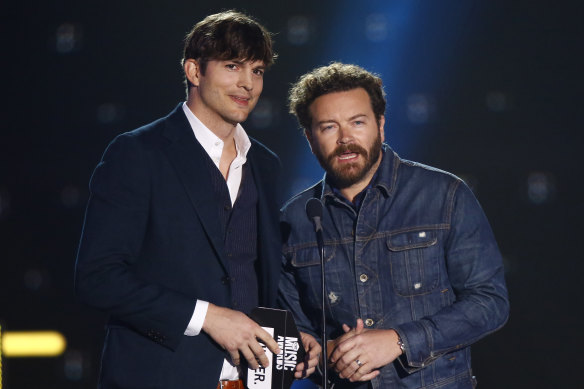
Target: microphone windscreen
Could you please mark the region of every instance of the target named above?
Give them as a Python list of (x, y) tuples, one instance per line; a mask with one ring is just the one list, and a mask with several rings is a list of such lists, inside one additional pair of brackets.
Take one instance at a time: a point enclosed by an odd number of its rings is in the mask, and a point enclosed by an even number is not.
[(312, 220), (315, 218), (322, 218), (323, 214), (323, 207), (322, 203), (319, 199), (315, 198), (312, 198), (307, 201), (306, 206), (305, 205), (307, 215), (310, 220)]

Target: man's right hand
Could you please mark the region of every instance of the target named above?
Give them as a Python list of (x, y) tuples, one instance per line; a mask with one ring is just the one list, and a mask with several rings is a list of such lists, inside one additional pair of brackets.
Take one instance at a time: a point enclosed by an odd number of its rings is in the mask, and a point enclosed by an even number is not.
[(272, 353), (279, 354), (280, 350), (277, 343), (270, 334), (260, 327), (257, 323), (241, 312), (222, 307), (209, 303), (202, 329), (216, 342), (226, 350), (231, 356), (233, 364), (240, 365), (240, 353), (248, 362), (250, 368), (256, 370), (260, 364), (264, 367), (269, 366), (269, 361), (258, 339), (262, 341)]
[(334, 348), (330, 354), (329, 365), (338, 373), (340, 378), (347, 379), (352, 382), (361, 381), (368, 381), (374, 378), (380, 374), (380, 368), (392, 362), (402, 354), (402, 350), (398, 343), (399, 336), (395, 330), (391, 329), (365, 329), (362, 319), (358, 319), (355, 328), (351, 328), (344, 324), (343, 325), (344, 334), (334, 341), (332, 345)]

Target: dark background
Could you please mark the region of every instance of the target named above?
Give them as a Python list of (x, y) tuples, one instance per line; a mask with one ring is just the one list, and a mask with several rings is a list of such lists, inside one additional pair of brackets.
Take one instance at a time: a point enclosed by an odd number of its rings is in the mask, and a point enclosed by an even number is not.
[(382, 75), (388, 95), (386, 139), (402, 157), (415, 160), (459, 174), (471, 185), (489, 217), (504, 256), (511, 303), (511, 318), (504, 328), (473, 346), (473, 366), (481, 388), (570, 388), (582, 386), (578, 369), (583, 348), (582, 250), (583, 190), (582, 135), (583, 7), (579, 1), (304, 1), (280, 4), (270, 1), (47, 1), (33, 0), (26, 2), (4, 1), (0, 3), (2, 102), (0, 112), (0, 323), (5, 331), (53, 329), (62, 332), (69, 342), (66, 353), (58, 358), (2, 359), (3, 383), (7, 389), (94, 388), (106, 316), (76, 303), (72, 291), (74, 260), (88, 194), (87, 182), (106, 145), (115, 136), (166, 114), (184, 98), (180, 61), (183, 35), (207, 14), (234, 7), (252, 14), (274, 32), (279, 59), (266, 76), (262, 101), (244, 127), (280, 155), (288, 178), (287, 193), (291, 195), (321, 177), (321, 172), (285, 105), (287, 88), (301, 73), (334, 60), (356, 63)]

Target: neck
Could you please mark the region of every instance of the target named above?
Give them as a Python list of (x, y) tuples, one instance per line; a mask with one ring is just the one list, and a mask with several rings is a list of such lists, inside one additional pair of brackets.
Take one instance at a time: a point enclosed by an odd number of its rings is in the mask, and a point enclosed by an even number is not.
[(339, 188), (339, 192), (348, 200), (351, 202), (354, 202), (355, 197), (364, 190), (371, 181), (380, 164), (382, 159), (380, 154), (377, 162), (373, 165), (369, 171), (362, 179), (350, 186), (343, 188)]
[(230, 123), (218, 117), (209, 115), (206, 111), (204, 111), (197, 108), (202, 105), (197, 103), (196, 93), (190, 93), (187, 99), (186, 104), (191, 111), (203, 124), (226, 144), (233, 143), (234, 136), (236, 127), (238, 123)]

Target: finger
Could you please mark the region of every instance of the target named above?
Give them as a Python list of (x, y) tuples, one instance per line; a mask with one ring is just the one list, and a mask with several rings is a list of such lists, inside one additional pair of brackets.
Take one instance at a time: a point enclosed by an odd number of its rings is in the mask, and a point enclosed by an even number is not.
[(320, 345), (316, 342), (312, 342), (306, 346), (308, 347), (303, 361), (298, 363), (296, 367), (297, 372), (303, 369), (308, 371), (308, 374), (315, 369), (313, 368), (318, 365), (321, 352), (322, 351)]
[(242, 355), (247, 361), (249, 365), (249, 366), (252, 370), (256, 370), (259, 366), (256, 356), (249, 347), (241, 347), (240, 351)]
[(342, 326), (343, 331), (346, 333), (350, 331), (351, 329), (348, 325), (343, 323)]
[(301, 363), (298, 363), (295, 369), (294, 376), (296, 378), (301, 378), (305, 377), (306, 372), (305, 370), (305, 366), (304, 362), (299, 362)]
[(315, 353), (310, 352), (306, 360), (308, 364), (308, 367), (311, 368), (316, 366), (319, 364), (320, 356), (321, 352)]
[(297, 372), (301, 372), (304, 368), (305, 370), (306, 365), (305, 362), (300, 362), (296, 365), (295, 370)]
[(307, 350), (313, 343), (317, 343), (318, 344), (313, 336), (309, 334), (302, 332), (300, 332), (301, 338), (304, 346)]
[[(367, 381), (369, 381), (376, 377), (380, 374), (380, 371), (378, 370), (374, 370), (370, 372), (361, 376), (358, 380), (362, 382)], [(354, 382), (353, 379), (352, 381)]]
[[(330, 357), (330, 362), (334, 364), (344, 358), (348, 353), (353, 355), (349, 356), (356, 356), (355, 351), (356, 353), (355, 346), (356, 346), (355, 337), (351, 337), (346, 339), (339, 343), (338, 343)], [(347, 363), (349, 363), (353, 360), (346, 360)]]
[(309, 376), (315, 372), (315, 368), (313, 367), (308, 369), (303, 372), (303, 376), (300, 378), (304, 378)]
[(309, 367), (309, 365), (308, 364), (304, 362), (300, 362), (296, 367), (296, 369), (294, 373), (295, 378), (304, 378), (309, 376), (310, 375), (315, 371), (315, 367)]
[(344, 368), (338, 370), (338, 373), (341, 378), (349, 379), (355, 375), (361, 367), (362, 365), (361, 366), (354, 361), (350, 363), (346, 364)]
[[(359, 351), (351, 349), (340, 357), (333, 365), (334, 370), (340, 373), (346, 369), (352, 372), (351, 370), (355, 370), (356, 366), (355, 360), (357, 360), (359, 356)], [(347, 376), (349, 375), (344, 375)]]
[(307, 359), (310, 359), (316, 357), (321, 354), (322, 350), (322, 348), (318, 342), (313, 338), (310, 338), (304, 345), (307, 355)]
[(350, 332), (345, 334), (336, 340), (336, 345), (330, 354), (329, 353), (331, 362), (335, 362), (339, 359), (347, 352), (351, 350), (355, 347), (355, 331)]
[(355, 332), (358, 334), (362, 332), (363, 332), (364, 327), (364, 323), (362, 319), (360, 318), (358, 319), (357, 320), (356, 326), (355, 328)]
[[(358, 365), (357, 360), (355, 362), (350, 364), (346, 370), (349, 370), (344, 374), (346, 374), (346, 378), (353, 382), (360, 380), (361, 377), (366, 374), (370, 372), (370, 371), (366, 363), (362, 362)], [(357, 368), (353, 370), (354, 367), (358, 367)], [(349, 372), (352, 370), (352, 374)]]
[(270, 362), (269, 359), (261, 345), (257, 342), (254, 342), (249, 345), (249, 347), (253, 354), (256, 361), (260, 363), (262, 367), (268, 367)]
[(240, 364), (240, 359), (239, 350), (234, 350), (236, 351), (228, 351), (229, 353), (233, 364), (237, 366)]
[(270, 334), (266, 331), (260, 327), (257, 327), (260, 329), (255, 333), (256, 337), (260, 340), (266, 345), (269, 350), (276, 354), (280, 354), (280, 350), (278, 344)]

